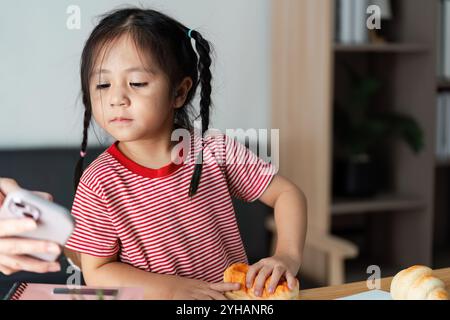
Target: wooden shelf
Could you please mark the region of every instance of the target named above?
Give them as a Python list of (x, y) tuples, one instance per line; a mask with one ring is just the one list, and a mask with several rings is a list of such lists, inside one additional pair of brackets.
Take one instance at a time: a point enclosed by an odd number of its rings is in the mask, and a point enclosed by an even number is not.
[(427, 45), (410, 43), (395, 43), (373, 44), (345, 44), (335, 43), (334, 48), (335, 52), (346, 52), (351, 53), (364, 52), (373, 53), (377, 52), (382, 53), (421, 53), (429, 51), (429, 47)]
[[(386, 178), (390, 194), (375, 199), (330, 201), (332, 186), (333, 171), (330, 167), (335, 149), (334, 128), (334, 105), (345, 101), (352, 92), (352, 80), (346, 69), (346, 64), (362, 75), (373, 75), (382, 83), (374, 103), (378, 105), (392, 105), (395, 111), (413, 117), (425, 132), (425, 145), (435, 145), (435, 104), (437, 92), (436, 66), (437, 44), (436, 25), (438, 1), (406, 0), (396, 0), (396, 16), (384, 31), (387, 39), (397, 39), (386, 43), (350, 44), (334, 43), (335, 31), (335, 7), (332, 1), (305, 0), (288, 2), (273, 0), (274, 8), (272, 55), (273, 80), (271, 126), (284, 129), (284, 134), (280, 136), (280, 157), (283, 161), (281, 173), (308, 192), (309, 228), (308, 233), (317, 237), (330, 235), (333, 221), (340, 220), (342, 226), (353, 224), (352, 218), (365, 218), (364, 213), (373, 218), (368, 221), (369, 255), (374, 258), (381, 257), (396, 265), (431, 264), (435, 222), (434, 218), (435, 152), (432, 148), (425, 148), (419, 157), (404, 147), (399, 147), (395, 144), (385, 159), (389, 166)], [(345, 279), (340, 272), (345, 269), (344, 259), (332, 256), (329, 249), (310, 245), (307, 240), (308, 258), (302, 268), (309, 277), (330, 284), (330, 271), (339, 270), (339, 280)], [(377, 247), (378, 239), (385, 237), (384, 243)]]
[(410, 197), (391, 195), (384, 195), (375, 198), (356, 200), (347, 200), (335, 199), (331, 207), (332, 215), (359, 214), (390, 211), (405, 211), (422, 209), (425, 207), (425, 203), (421, 200)]

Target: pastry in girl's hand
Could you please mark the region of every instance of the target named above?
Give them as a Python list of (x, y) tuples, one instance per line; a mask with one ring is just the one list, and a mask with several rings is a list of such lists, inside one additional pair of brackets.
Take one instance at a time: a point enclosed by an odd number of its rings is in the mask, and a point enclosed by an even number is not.
[(419, 265), (416, 265), (403, 270), (396, 274), (392, 280), (390, 289), (391, 295), (394, 300), (448, 300), (448, 294), (444, 282), (432, 275), (432, 269), (428, 267)]
[(287, 281), (283, 278), (281, 278), (274, 292), (270, 294), (268, 288), (270, 281), (270, 277), (266, 280), (263, 292), (260, 297), (254, 294), (253, 288), (246, 288), (246, 277), (249, 267), (247, 264), (241, 263), (236, 263), (227, 268), (224, 273), (224, 282), (240, 283), (241, 287), (240, 290), (228, 292), (224, 293), (228, 299), (235, 300), (296, 300), (299, 294), (299, 282), (297, 279), (295, 288), (293, 290), (289, 289)]

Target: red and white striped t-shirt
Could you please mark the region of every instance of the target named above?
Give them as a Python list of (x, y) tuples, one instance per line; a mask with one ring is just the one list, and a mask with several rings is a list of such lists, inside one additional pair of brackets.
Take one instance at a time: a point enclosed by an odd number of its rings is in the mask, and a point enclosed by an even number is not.
[(194, 168), (194, 155), (198, 152), (189, 152), (184, 162), (180, 164), (171, 163), (161, 169), (152, 169), (141, 166), (125, 156), (118, 148), (116, 142), (87, 167), (81, 178), (75, 197), (72, 209), (72, 213), (76, 220), (76, 227), (66, 246), (70, 249), (83, 253), (100, 257), (108, 257), (118, 253), (120, 261), (149, 272), (175, 275), (212, 282), (222, 282), (224, 271), (231, 263), (248, 261), (239, 231), (232, 203), (232, 197), (236, 197), (248, 202), (252, 202), (259, 198), (268, 186), (276, 171), (273, 165), (264, 161), (239, 142), (223, 134), (205, 137), (203, 157), (203, 167), (199, 188), (192, 199), (187, 195)]

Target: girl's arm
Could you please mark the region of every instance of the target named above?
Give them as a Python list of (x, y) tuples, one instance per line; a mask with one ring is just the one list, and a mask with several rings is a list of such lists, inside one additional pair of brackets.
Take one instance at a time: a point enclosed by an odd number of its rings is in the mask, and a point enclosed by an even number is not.
[(306, 237), (307, 221), (307, 205), (305, 196), (301, 190), (293, 183), (280, 175), (276, 175), (260, 198), (259, 200), (270, 207), (274, 208), (274, 213), (277, 236), (277, 241), (276, 250), (274, 256), (269, 258), (263, 259), (250, 267), (247, 276), (247, 287), (251, 287), (254, 281), (254, 288), (255, 294), (262, 293), (265, 281), (268, 276), (272, 275), (268, 290), (275, 288), (280, 278), (284, 275), (288, 281), (289, 287), (293, 288), (296, 280), (295, 277), (299, 270), (302, 260), (304, 246)]
[(87, 286), (121, 287), (140, 287), (144, 288), (144, 299), (162, 299), (166, 300), (171, 299), (181, 300), (188, 299), (211, 299), (222, 300), (226, 299), (222, 292), (237, 290), (240, 288), (239, 284), (231, 283), (210, 283), (198, 280), (184, 278), (177, 276), (153, 273), (144, 271), (127, 264), (118, 261), (117, 255), (105, 258), (101, 257), (96, 257), (85, 254), (80, 254), (83, 274)]

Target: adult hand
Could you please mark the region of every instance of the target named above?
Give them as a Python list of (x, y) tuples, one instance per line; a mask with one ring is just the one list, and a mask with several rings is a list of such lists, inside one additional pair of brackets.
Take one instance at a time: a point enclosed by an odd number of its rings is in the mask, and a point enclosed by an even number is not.
[[(48, 262), (27, 256), (28, 254), (39, 253), (54, 253), (59, 254), (61, 250), (60, 246), (56, 243), (40, 240), (22, 239), (15, 236), (24, 232), (31, 231), (37, 227), (36, 222), (28, 217), (21, 219), (16, 219), (0, 220), (0, 272), (6, 275), (10, 275), (19, 271), (24, 271), (40, 273), (55, 272), (60, 270), (60, 266), (58, 262)], [(7, 194), (16, 190), (21, 189), (15, 180), (4, 178), (0, 178), (0, 206), (2, 205)], [(34, 192), (38, 195), (52, 201), (52, 195), (42, 192)]]

